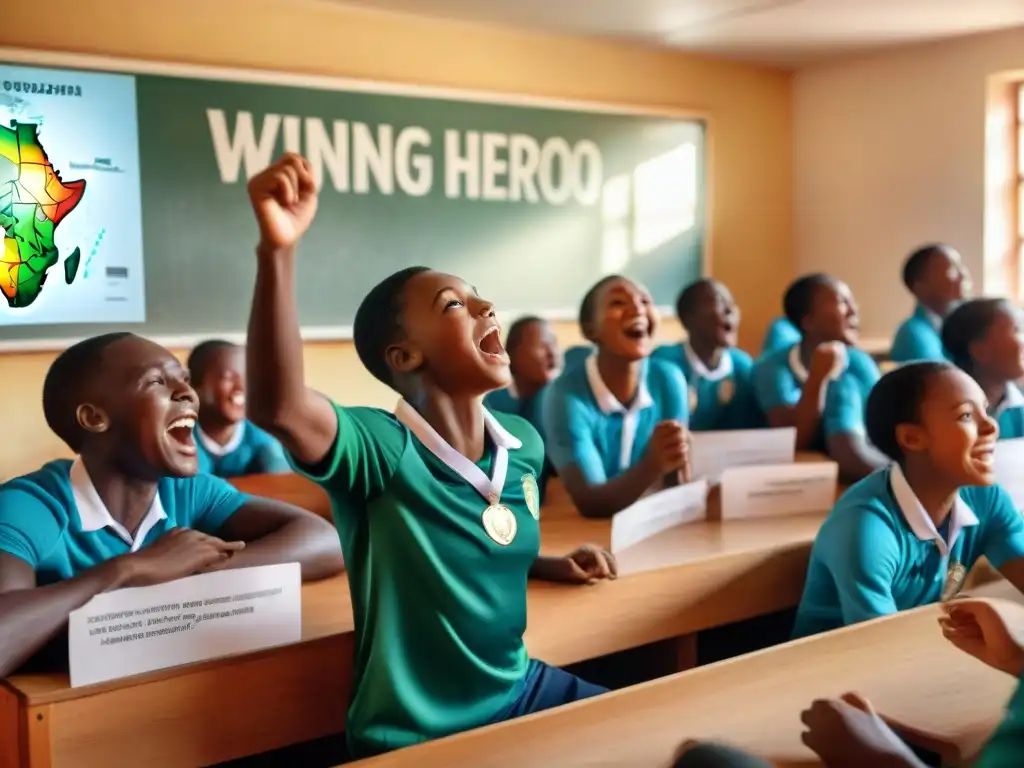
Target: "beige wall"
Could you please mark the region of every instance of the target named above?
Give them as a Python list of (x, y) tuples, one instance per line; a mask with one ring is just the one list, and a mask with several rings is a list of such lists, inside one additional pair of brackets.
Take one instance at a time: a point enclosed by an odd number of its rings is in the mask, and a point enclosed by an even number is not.
[[(49, 0), (46, 25), (40, 25), (32, 3), (17, 1), (5, 8), (0, 44), (4, 45), (180, 62), (246, 67), (630, 104), (664, 106), (705, 112), (711, 116), (711, 242), (714, 274), (729, 283), (745, 311), (744, 345), (755, 346), (767, 321), (777, 310), (780, 291), (792, 274), (792, 154), (790, 83), (789, 73), (617, 44), (534, 35), (492, 28), (349, 11), (315, 0), (178, 0), (174, 3), (133, 0)], [(349, 344), (315, 344), (306, 349), (309, 382), (346, 403), (393, 404), (393, 396), (364, 373)], [(4, 439), (0, 445), (0, 478), (33, 468), (62, 449), (46, 428), (39, 408), (29, 406), (5, 417)], [(0, 358), (6, 391), (38, 392), (50, 355), (9, 355)], [(561, 328), (564, 339), (574, 338), (574, 328)]]
[(913, 305), (899, 278), (903, 258), (917, 245), (934, 240), (950, 242), (962, 252), (974, 275), (977, 288), (1000, 277), (983, 271), (985, 174), (986, 78), (1003, 70), (1024, 69), (1024, 29), (898, 50), (800, 71), (794, 79), (794, 203), (797, 272), (828, 271), (847, 279), (861, 303), (865, 337), (889, 336)]

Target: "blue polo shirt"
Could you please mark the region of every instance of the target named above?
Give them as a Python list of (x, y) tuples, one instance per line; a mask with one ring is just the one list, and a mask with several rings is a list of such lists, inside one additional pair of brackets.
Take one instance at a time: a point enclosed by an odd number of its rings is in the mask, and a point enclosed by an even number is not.
[(762, 344), (761, 355), (763, 357), (779, 350), (784, 349), (800, 341), (802, 337), (800, 332), (787, 318), (781, 317), (771, 321)]
[(257, 474), (279, 474), (292, 472), (283, 448), (277, 440), (251, 422), (242, 420), (237, 426), (234, 434), (227, 444), (221, 445), (206, 436), (198, 426), (195, 433), (198, 452), (200, 472), (228, 478)]
[[(827, 386), (821, 412), (821, 430), (815, 449), (824, 450), (826, 440), (837, 433), (864, 433), (864, 412), (869, 392), (880, 376), (878, 368), (870, 356), (857, 348), (847, 347), (846, 364), (842, 371), (835, 373)], [(758, 404), (765, 414), (780, 406), (794, 406), (799, 402), (808, 373), (801, 360), (799, 345), (795, 344), (785, 349), (777, 351), (756, 362), (753, 371), (754, 389)]]
[(21, 558), (35, 570), (38, 585), (42, 586), (71, 578), (109, 559), (137, 551), (175, 527), (190, 528), (216, 536), (223, 525), (246, 501), (247, 497), (219, 478), (203, 474), (187, 478), (160, 478), (153, 502), (134, 535), (112, 518), (94, 486), (82, 461), (54, 460), (36, 471), (0, 484), (0, 551)]
[(999, 427), (999, 439), (1024, 438), (1024, 395), (1014, 383), (1008, 383), (1004, 398), (989, 411), (989, 415), (997, 420)]
[(542, 421), (542, 403), (546, 391), (546, 387), (542, 389), (529, 398), (520, 398), (514, 384), (506, 388), (490, 392), (484, 398), (485, 407), (489, 410), (513, 414), (525, 419), (543, 436)]
[(564, 351), (563, 358), (563, 369), (566, 370), (577, 367), (590, 357), (594, 351), (594, 347), (587, 345), (575, 345)]
[(680, 369), (661, 360), (649, 359), (645, 362), (637, 395), (629, 407), (623, 406), (607, 388), (597, 369), (597, 355), (592, 355), (582, 365), (569, 369), (549, 385), (543, 404), (543, 415), (548, 455), (559, 472), (571, 465), (576, 465), (590, 484), (601, 484), (624, 471), (642, 458), (655, 425), (664, 420), (688, 421), (686, 381)]
[[(839, 499), (822, 526), (813, 544), (805, 587), (794, 626), (794, 637), (806, 636), (946, 599), (958, 592), (964, 575), (983, 554), (997, 569), (1009, 561), (1024, 556), (1024, 519), (1001, 486), (963, 487), (946, 523), (939, 531), (914, 494), (898, 465), (893, 465), (857, 482)], [(959, 571), (951, 581), (950, 570)]]
[(943, 361), (948, 359), (941, 340), (942, 318), (919, 304), (912, 315), (899, 326), (893, 340), (890, 356), (894, 362), (903, 363), (914, 361)]
[(752, 381), (753, 361), (747, 353), (735, 348), (729, 348), (724, 351), (716, 368), (710, 371), (686, 342), (659, 347), (651, 357), (676, 365), (682, 371), (688, 385), (688, 406), (690, 428), (695, 431), (753, 429), (765, 426), (765, 419), (757, 404)]

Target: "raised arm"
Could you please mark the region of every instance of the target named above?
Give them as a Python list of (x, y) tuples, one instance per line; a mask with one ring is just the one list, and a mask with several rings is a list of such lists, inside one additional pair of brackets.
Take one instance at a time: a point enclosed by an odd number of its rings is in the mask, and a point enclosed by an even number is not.
[(848, 374), (829, 384), (822, 419), (828, 455), (837, 463), (841, 481), (854, 482), (891, 463), (887, 457), (871, 445), (867, 439), (864, 418), (866, 405), (862, 391), (854, 375)]
[(249, 182), (249, 193), (260, 231), (260, 240), (257, 249), (257, 274), (247, 338), (247, 411), (253, 421), (279, 439), (292, 456), (305, 465), (315, 466), (327, 455), (337, 436), (337, 417), (330, 401), (305, 385), (303, 351), (295, 295), (295, 261), (297, 244), (315, 217), (317, 206), (317, 190), (309, 163), (297, 155), (287, 154)]
[(795, 405), (786, 404), (781, 390), (784, 385), (776, 379), (776, 372), (761, 365), (755, 372), (754, 382), (759, 401), (766, 414), (769, 426), (773, 428), (796, 427), (796, 449), (807, 450), (813, 447), (820, 426), (821, 414), (829, 378), (843, 351), (837, 344), (823, 344), (815, 349), (808, 375)]

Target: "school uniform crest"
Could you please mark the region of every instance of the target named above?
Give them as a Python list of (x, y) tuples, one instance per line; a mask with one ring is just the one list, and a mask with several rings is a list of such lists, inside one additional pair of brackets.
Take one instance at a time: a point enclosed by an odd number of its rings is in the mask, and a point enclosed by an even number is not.
[(696, 387), (688, 387), (688, 401), (689, 409), (691, 413), (696, 410), (698, 403), (698, 393)]
[(508, 546), (515, 539), (517, 532), (517, 523), (514, 513), (507, 507), (501, 504), (492, 504), (485, 509), (482, 517), (482, 521), (485, 531), (491, 539), (502, 546)]
[(537, 481), (534, 475), (529, 473), (522, 476), (522, 481), (524, 497), (527, 508), (534, 519), (539, 520), (540, 512), (540, 496)]
[(735, 393), (735, 384), (731, 378), (725, 378), (720, 383), (718, 387), (718, 398), (720, 405), (725, 406), (731, 401)]

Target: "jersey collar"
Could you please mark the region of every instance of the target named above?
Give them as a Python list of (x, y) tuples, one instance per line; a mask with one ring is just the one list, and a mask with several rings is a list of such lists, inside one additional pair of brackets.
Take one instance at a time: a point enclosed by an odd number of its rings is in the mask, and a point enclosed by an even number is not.
[(153, 500), (134, 537), (127, 530), (122, 524), (113, 519), (97, 491), (81, 458), (77, 456), (70, 468), (69, 477), (73, 497), (83, 532), (95, 532), (109, 527), (126, 543), (130, 545), (132, 553), (138, 551), (150, 530), (167, 516), (160, 499), (159, 492), (155, 494)]
[(733, 363), (732, 358), (727, 349), (723, 351), (718, 364), (713, 370), (709, 370), (700, 358), (693, 350), (688, 342), (683, 342), (682, 346), (684, 354), (695, 377), (706, 381), (717, 382), (730, 376), (733, 372)]
[(893, 495), (903, 515), (914, 534), (922, 541), (934, 540), (941, 553), (947, 557), (964, 528), (979, 525), (979, 519), (958, 493), (950, 514), (950, 520), (948, 532), (948, 544), (939, 533), (933, 521), (916, 497), (899, 465), (893, 464), (890, 470), (890, 484)]
[(508, 431), (482, 406), (485, 430), (496, 447), (492, 478), (488, 478), (484, 471), (444, 440), (419, 412), (403, 399), (398, 402), (395, 413), (399, 421), (407, 427), (429, 451), (472, 486), (491, 503), (497, 503), (504, 485), (508, 464), (507, 451), (522, 448), (522, 442)]
[(218, 443), (209, 436), (204, 433), (197, 423), (195, 430), (196, 435), (206, 451), (215, 456), (225, 456), (237, 450), (243, 441), (245, 429), (245, 422), (242, 421), (237, 424), (233, 433), (228, 442), (222, 445)]
[(644, 361), (644, 368), (641, 374), (637, 393), (633, 401), (628, 408), (618, 401), (601, 378), (597, 363), (597, 355), (592, 354), (586, 359), (585, 370), (591, 391), (600, 410), (606, 415), (618, 413), (633, 414), (653, 405), (653, 400), (647, 387), (646, 376), (646, 361)]
[(1012, 408), (1019, 408), (1024, 407), (1024, 394), (1013, 382), (1007, 383), (1004, 396), (996, 406), (991, 409), (990, 415), (994, 418), (998, 419), (1003, 412)]

